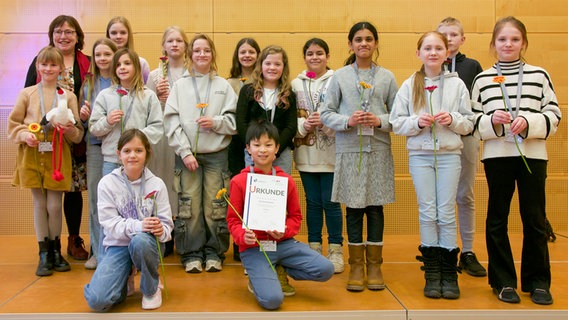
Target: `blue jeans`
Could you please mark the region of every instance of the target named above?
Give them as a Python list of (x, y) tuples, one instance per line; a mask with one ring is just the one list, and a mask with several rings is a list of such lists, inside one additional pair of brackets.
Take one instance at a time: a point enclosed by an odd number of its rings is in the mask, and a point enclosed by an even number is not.
[(306, 198), (306, 219), (308, 230), (308, 242), (315, 242), (322, 243), (322, 231), (324, 218), (323, 214), (325, 210), (325, 220), (328, 233), (328, 243), (333, 244), (342, 244), (343, 240), (342, 232), (343, 224), (342, 210), (340, 204), (335, 202), (331, 202), (331, 196), (334, 174), (326, 172), (300, 172), (300, 175), (304, 189)]
[(416, 193), (419, 210), (419, 218), (421, 245), (429, 247), (440, 247), (451, 250), (457, 247), (457, 232), (455, 211), (457, 188), (461, 169), (460, 154), (437, 154), (437, 176), (436, 173), (433, 155), (411, 155), (409, 158), (409, 167)]
[[(308, 245), (299, 242), (292, 238), (277, 243), (277, 251), (267, 252), (272, 264), (279, 264), (283, 266), (289, 276), (296, 280), (309, 280), (323, 282), (331, 278), (334, 272), (333, 264), (327, 259), (315, 251), (310, 249)], [(270, 267), (265, 257), (258, 247), (252, 247), (240, 253), (241, 260), (244, 267), (247, 271), (251, 285), (255, 294), (257, 301), (263, 308), (271, 310), (278, 308), (282, 304), (283, 296), (282, 289), (276, 273)]]
[[(277, 166), (281, 168), (284, 172), (290, 175), (291, 175), (292, 171), (292, 163), (293, 159), (292, 155), (291, 150), (290, 148), (286, 148), (286, 149), (282, 151), (279, 157), (274, 160), (273, 165), (273, 166)], [(252, 158), (251, 156), (246, 149), (244, 149), (245, 165), (245, 166), (249, 166), (253, 164)]]
[(196, 156), (199, 166), (195, 172), (191, 172), (183, 165), (180, 177), (181, 191), (179, 195), (178, 215), (175, 224), (175, 239), (177, 251), (180, 255), (182, 264), (192, 261), (216, 260), (223, 261), (225, 253), (229, 246), (229, 234), (226, 220), (227, 204), (224, 199), (216, 199), (217, 192), (223, 188), (229, 188), (229, 180), (230, 176), (227, 165), (228, 151), (225, 149), (219, 152), (204, 154), (197, 154)]
[(84, 290), (84, 296), (89, 306), (95, 311), (102, 312), (107, 311), (113, 306), (125, 300), (127, 291), (127, 281), (132, 269), (132, 264), (141, 272), (140, 285), (140, 290), (144, 296), (151, 296), (156, 293), (159, 282), (159, 256), (155, 237), (147, 233), (139, 233), (133, 237), (131, 241), (127, 247), (119, 246), (113, 246), (106, 248), (104, 254), (100, 253), (105, 258), (100, 260), (89, 284), (85, 285)]
[(359, 244), (363, 243), (363, 219), (366, 214), (367, 220), (367, 241), (376, 244), (382, 244), (383, 240), (384, 226), (384, 215), (383, 206), (369, 206), (365, 208), (354, 208), (346, 207), (346, 220), (348, 239), (349, 244)]
[(103, 163), (102, 170), (102, 176), (104, 176), (110, 173), (115, 169), (120, 167), (120, 164), (111, 162), (104, 161)]
[(97, 199), (98, 201), (97, 192), (98, 184), (102, 176), (103, 158), (100, 145), (89, 144), (87, 150), (87, 176), (88, 192), (89, 210), (90, 222), (89, 226), (90, 236), (90, 251), (92, 256), (97, 257), (100, 234), (100, 225), (97, 210)]

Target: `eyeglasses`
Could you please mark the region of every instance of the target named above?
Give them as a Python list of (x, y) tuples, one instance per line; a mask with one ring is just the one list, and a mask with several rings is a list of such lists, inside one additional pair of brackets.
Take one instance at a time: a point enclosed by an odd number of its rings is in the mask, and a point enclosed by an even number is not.
[(62, 36), (60, 35), (64, 34), (69, 37), (75, 34), (77, 32), (74, 30), (69, 30), (71, 29), (63, 30), (58, 29), (54, 30), (53, 34), (57, 36)]

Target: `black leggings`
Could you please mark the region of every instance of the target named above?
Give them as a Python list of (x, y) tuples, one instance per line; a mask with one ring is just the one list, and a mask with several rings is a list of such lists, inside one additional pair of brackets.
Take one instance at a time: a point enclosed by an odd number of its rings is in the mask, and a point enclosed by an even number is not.
[(68, 192), (64, 193), (64, 199), (63, 208), (69, 235), (79, 235), (81, 220), (82, 220), (83, 200), (82, 193), (79, 191), (75, 192)]

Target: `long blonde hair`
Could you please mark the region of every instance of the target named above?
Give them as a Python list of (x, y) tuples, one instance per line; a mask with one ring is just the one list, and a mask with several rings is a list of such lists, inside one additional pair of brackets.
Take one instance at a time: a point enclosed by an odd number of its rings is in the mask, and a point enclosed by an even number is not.
[[(82, 96), (85, 86), (88, 92), (87, 95), (93, 98), (94, 89), (94, 85), (101, 75), (100, 70), (95, 61), (95, 52), (96, 48), (100, 45), (105, 45), (109, 47), (114, 54), (118, 50), (114, 42), (107, 38), (101, 38), (96, 40), (92, 48), (92, 60), (89, 69), (90, 76), (85, 77), (85, 81), (83, 83), (79, 94), (81, 95), (80, 100), (81, 101), (85, 100), (85, 97)], [(113, 73), (115, 73), (115, 70), (110, 70), (111, 78)], [(91, 103), (91, 101), (88, 102)]]
[[(423, 64), (419, 70), (414, 75), (414, 81), (412, 89), (412, 96), (414, 111), (417, 112), (423, 108), (427, 107), (426, 101), (425, 88), (425, 69)], [(419, 39), (417, 45), (417, 50), (420, 50), (425, 38), (431, 35), (436, 36), (443, 41), (443, 42), (447, 51), (448, 47), (448, 40), (444, 35), (437, 31), (430, 31), (423, 34)]]
[(260, 101), (263, 95), (264, 79), (262, 72), (262, 66), (268, 55), (275, 54), (281, 54), (283, 62), (283, 70), (277, 86), (279, 90), (278, 101), (277, 105), (283, 104), (282, 108), (285, 110), (290, 107), (290, 103), (288, 99), (291, 91), (291, 84), (289, 78), (289, 66), (287, 54), (281, 46), (271, 45), (262, 50), (259, 57), (254, 70), (251, 76), (254, 90), (254, 98), (256, 101)]

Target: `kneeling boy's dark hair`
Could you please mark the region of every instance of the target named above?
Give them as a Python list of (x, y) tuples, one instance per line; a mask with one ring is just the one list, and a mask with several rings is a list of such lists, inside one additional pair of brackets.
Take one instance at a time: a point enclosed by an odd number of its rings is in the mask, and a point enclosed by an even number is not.
[(254, 120), (250, 123), (246, 133), (246, 144), (250, 144), (251, 141), (260, 139), (261, 136), (265, 134), (271, 139), (275, 141), (276, 145), (279, 145), (279, 135), (278, 130), (274, 124), (270, 122), (263, 119)]

